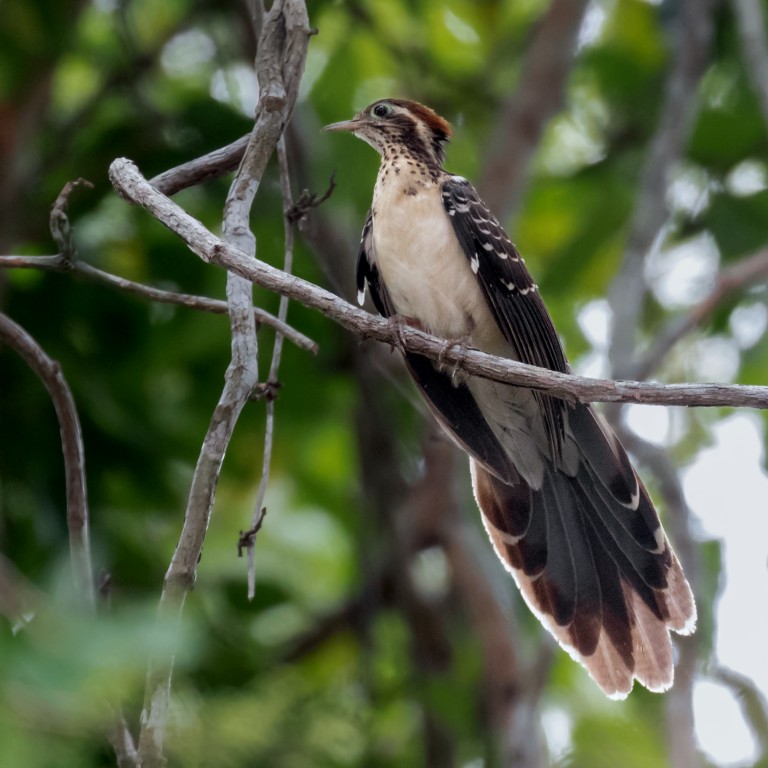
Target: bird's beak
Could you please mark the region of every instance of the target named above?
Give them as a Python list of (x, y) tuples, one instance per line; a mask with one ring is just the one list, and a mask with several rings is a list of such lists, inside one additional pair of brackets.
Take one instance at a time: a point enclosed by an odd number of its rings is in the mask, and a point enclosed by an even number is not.
[(362, 119), (356, 117), (350, 120), (338, 122), (327, 125), (323, 128), (324, 131), (337, 132), (353, 132), (363, 126), (364, 122)]

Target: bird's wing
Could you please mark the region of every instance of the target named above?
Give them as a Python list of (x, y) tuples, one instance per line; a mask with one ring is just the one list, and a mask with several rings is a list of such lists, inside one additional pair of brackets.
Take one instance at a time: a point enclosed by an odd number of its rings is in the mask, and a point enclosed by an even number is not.
[[(479, 197), (473, 186), (462, 177), (450, 176), (443, 181), (441, 188), (442, 201), (460, 244), (481, 286), (493, 315), (504, 336), (514, 349), (521, 362), (564, 373), (569, 370), (563, 349), (552, 321), (522, 258), (500, 224)], [(565, 403), (542, 393), (534, 393), (541, 408), (553, 460), (557, 463), (563, 446)]]
[[(648, 495), (615, 435), (590, 405), (567, 406), (561, 401), (536, 392), (550, 443), (551, 463), (545, 464), (541, 483), (501, 481), (478, 462), (472, 461), (473, 486), (486, 528), (500, 558), (513, 574), (529, 606), (564, 647), (583, 665), (610, 696), (623, 697), (636, 677), (651, 690), (665, 690), (672, 682), (673, 666), (669, 629), (684, 633), (692, 631), (696, 613), (692, 594)], [(560, 372), (569, 371), (556, 331), (533, 281), (515, 247), (467, 180), (450, 176), (442, 184), (442, 200), (459, 241), (499, 327), (521, 361)]]
[[(518, 478), (517, 470), (511, 465), (505, 452), (480, 410), (468, 388), (463, 384), (455, 384), (449, 375), (437, 369), (431, 360), (419, 354), (404, 351), (404, 359), (411, 375), (422, 391), (433, 414), (462, 449), (479, 459), (485, 467), (506, 482), (516, 482)], [(370, 210), (364, 224), (357, 260), (356, 278), (359, 304), (363, 303), (367, 291), (380, 315), (391, 318), (395, 312), (375, 261), (372, 232), (373, 223)]]

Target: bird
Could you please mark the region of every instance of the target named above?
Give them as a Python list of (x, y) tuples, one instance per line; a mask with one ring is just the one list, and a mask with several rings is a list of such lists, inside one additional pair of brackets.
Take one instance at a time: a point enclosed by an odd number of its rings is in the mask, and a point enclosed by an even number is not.
[[(454, 370), (400, 346), (407, 368), (443, 430), (468, 454), (473, 492), (495, 553), (513, 577), (528, 607), (571, 657), (582, 664), (607, 697), (625, 699), (637, 681), (651, 691), (662, 692), (672, 687), (674, 671), (671, 631), (685, 635), (695, 631), (696, 607), (692, 591), (644, 484), (607, 421), (592, 406)], [(360, 304), (368, 292), (379, 313), (397, 323), (412, 325), (444, 340), (561, 373), (571, 372), (558, 333), (520, 253), (470, 182), (444, 169), (445, 151), (452, 133), (450, 123), (426, 105), (405, 99), (385, 98), (371, 104), (350, 119), (325, 126), (326, 131), (351, 133), (374, 148), (381, 156), (371, 204), (363, 228), (355, 273)]]

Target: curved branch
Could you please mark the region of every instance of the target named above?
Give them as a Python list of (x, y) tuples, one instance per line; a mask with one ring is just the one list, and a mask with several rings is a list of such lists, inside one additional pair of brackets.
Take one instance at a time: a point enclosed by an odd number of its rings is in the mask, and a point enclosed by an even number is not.
[(411, 327), (396, 328), (388, 321), (365, 312), (322, 288), (257, 260), (252, 260), (240, 251), (224, 243), (172, 201), (159, 193), (146, 181), (131, 161), (121, 157), (110, 165), (110, 178), (115, 188), (124, 198), (145, 208), (156, 218), (180, 237), (194, 253), (207, 262), (222, 266), (261, 286), (279, 293), (317, 310), (352, 332), (416, 352), (450, 366), (457, 366), (469, 373), (530, 388), (546, 390), (553, 395), (570, 401), (591, 402), (628, 402), (664, 405), (748, 407), (768, 408), (768, 387), (708, 383), (700, 384), (667, 384), (593, 379), (541, 369), (515, 361), (494, 356), (437, 338)]
[(80, 424), (74, 399), (58, 363), (49, 357), (31, 335), (7, 316), (0, 314), (0, 339), (17, 352), (43, 383), (51, 397), (59, 423), (66, 478), (67, 520), (72, 564), (76, 588), (89, 606), (95, 607), (95, 596), (89, 538), (87, 492), (84, 451)]

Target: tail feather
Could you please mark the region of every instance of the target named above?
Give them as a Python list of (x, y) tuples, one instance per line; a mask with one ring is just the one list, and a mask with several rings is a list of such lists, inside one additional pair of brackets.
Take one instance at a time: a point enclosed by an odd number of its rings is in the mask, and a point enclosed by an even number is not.
[(569, 428), (585, 464), (589, 467), (591, 479), (595, 481), (594, 487), (610, 507), (617, 504), (637, 514), (619, 514), (618, 518), (640, 545), (652, 551), (657, 550), (660, 545), (659, 537), (663, 542), (663, 534), (657, 514), (622, 445), (602, 416), (589, 405), (578, 404), (568, 411)]
[[(551, 486), (545, 486), (537, 500), (543, 509), (534, 511), (536, 519), (544, 519), (545, 525), (546, 543), (545, 547), (547, 555), (545, 567), (533, 583), (533, 589), (539, 603), (545, 612), (553, 617), (557, 626), (571, 626), (576, 614), (578, 593), (578, 581), (577, 568), (571, 543), (575, 537), (569, 536), (559, 505), (558, 499)], [(549, 557), (549, 552), (559, 552), (558, 558)]]
[(628, 570), (634, 574), (627, 573), (627, 578), (640, 579), (650, 589), (664, 589), (667, 585), (667, 569), (671, 559), (666, 544), (661, 551), (650, 551), (640, 546), (619, 521), (616, 510), (609, 508), (600, 495), (596, 494), (587, 472), (581, 469), (574, 479), (574, 491), (581, 501), (583, 507), (590, 512), (589, 519), (594, 524), (597, 535), (605, 539), (604, 548), (616, 558), (621, 558), (626, 562)]
[[(474, 492), (496, 553), (512, 573), (529, 607), (572, 657), (583, 664), (601, 688), (611, 697), (624, 698), (631, 689), (634, 678), (653, 691), (665, 690), (672, 684), (673, 670), (670, 631), (690, 632), (695, 622), (695, 607), (692, 594), (645, 490), (632, 471), (636, 490), (632, 509), (608, 492), (618, 481), (606, 479), (610, 470), (603, 454), (602, 463), (582, 461), (574, 477), (552, 466), (545, 471), (541, 489), (531, 488), (522, 478), (512, 487), (471, 459)], [(529, 524), (524, 532), (505, 530), (505, 520), (520, 520), (520, 516), (503, 511), (506, 504), (523, 504)], [(616, 441), (620, 455), (628, 462), (626, 455)], [(653, 531), (652, 542), (646, 535)]]

